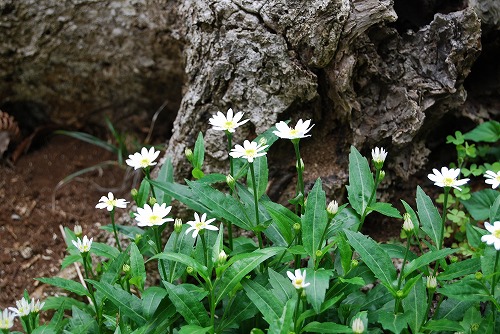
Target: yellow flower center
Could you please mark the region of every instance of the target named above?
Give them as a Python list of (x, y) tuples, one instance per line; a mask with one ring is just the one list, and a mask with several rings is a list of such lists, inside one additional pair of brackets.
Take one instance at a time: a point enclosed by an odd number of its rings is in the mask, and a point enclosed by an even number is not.
[(226, 129), (230, 129), (234, 127), (234, 123), (231, 119), (231, 121), (226, 121), (224, 124), (224, 128)]
[(204, 224), (204, 222), (196, 222), (195, 227), (197, 230), (201, 230), (203, 228)]
[(254, 157), (256, 154), (256, 150), (254, 149), (249, 149), (245, 150), (245, 155), (248, 157)]
[(448, 187), (453, 186), (453, 185), (455, 181), (454, 179), (449, 177), (445, 177), (443, 180), (443, 184)]
[(500, 182), (500, 175), (497, 175), (495, 178), (496, 181), (499, 182)]
[(495, 231), (491, 234), (494, 236), (494, 237), (500, 239), (500, 229)]
[(302, 286), (303, 282), (303, 279), (302, 278), (298, 278), (295, 280), (295, 284), (299, 286)]
[(112, 207), (116, 206), (117, 202), (115, 199), (111, 200), (108, 199), (106, 203), (108, 206), (114, 206)]
[(290, 131), (290, 135), (293, 136), (294, 136), (298, 135), (298, 130), (294, 129), (291, 129)]
[(151, 224), (154, 224), (152, 225), (159, 223), (159, 222), (161, 219), (162, 218), (157, 215), (151, 215), (149, 219)]
[(145, 167), (149, 166), (150, 162), (148, 158), (143, 158), (140, 162), (141, 166)]

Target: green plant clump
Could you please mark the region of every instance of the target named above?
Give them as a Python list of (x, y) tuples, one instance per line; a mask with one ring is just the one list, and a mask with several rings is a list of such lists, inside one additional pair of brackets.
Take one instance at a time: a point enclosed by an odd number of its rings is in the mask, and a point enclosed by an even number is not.
[[(460, 167), (435, 169), (428, 178), (444, 190), (442, 214), (421, 187), (416, 188), (416, 209), (402, 201), (405, 212), (401, 214), (394, 206), (377, 200), (377, 189), (386, 174), (383, 168), (387, 153), (383, 148), (373, 148), (371, 162), (352, 146), (349, 156), (349, 179), (347, 203), (340, 205), (334, 200), (328, 201), (319, 178), (306, 194), (302, 175), (307, 171), (300, 153), (300, 141), (307, 138), (312, 127), (310, 120), (298, 122), (294, 128), (282, 121), (253, 140), (232, 147), (232, 135), (243, 122), (243, 114), (230, 111), (226, 115), (219, 113), (209, 120), (213, 128), (225, 133), (228, 140), (229, 174), (205, 173), (203, 167), (205, 148), (201, 132), (195, 145), (186, 155), (193, 167), (193, 178), (182, 183), (175, 183), (170, 160), (165, 161), (155, 179), (151, 179), (150, 168), (155, 165), (159, 151), (144, 149), (128, 157), (127, 165), (144, 172), (144, 180), (132, 196), (138, 209), (132, 214), (138, 225), (115, 225), (115, 210), (128, 208), (127, 202), (110, 193), (99, 201), (97, 208), (109, 210), (111, 224), (103, 228), (116, 236), (116, 247), (94, 241), (79, 230), (66, 230), (68, 252), (62, 267), (75, 263), (83, 269), (84, 281), (79, 282), (58, 277), (37, 279), (67, 291), (71, 295), (49, 297), (43, 302), (30, 300), (28, 293), (13, 307), (0, 314), (0, 330), (9, 334), (15, 316), (19, 318), (26, 333), (113, 333), (117, 334), (176, 333), (265, 333), (274, 334), (309, 333), (498, 333), (500, 329), (499, 309), (500, 197), (497, 188), (500, 181), (495, 171), (487, 178), (493, 189), (488, 189), (487, 200), (471, 205), (485, 223), (486, 230), (467, 222), (464, 233), (470, 257), (456, 257), (457, 250), (445, 247), (446, 223), (463, 219), (461, 212), (447, 211), (449, 193), (453, 190), (455, 198), (460, 198), (469, 179), (460, 179)], [(266, 193), (268, 181), (268, 149), (279, 139), (290, 140), (296, 157), (297, 181), (295, 196), (290, 199), (291, 209), (270, 200)], [(372, 211), (400, 221), (406, 241), (401, 244), (380, 244), (359, 231)], [(173, 198), (194, 211), (194, 219), (185, 223), (170, 216)], [(54, 311), (51, 321), (40, 324), (39, 312)], [(173, 230), (165, 244), (162, 235), (167, 224), (173, 224)], [(118, 233), (126, 237), (128, 242), (119, 241)], [(234, 234), (235, 225), (243, 233)], [(148, 272), (146, 268), (157, 268), (157, 272)]]

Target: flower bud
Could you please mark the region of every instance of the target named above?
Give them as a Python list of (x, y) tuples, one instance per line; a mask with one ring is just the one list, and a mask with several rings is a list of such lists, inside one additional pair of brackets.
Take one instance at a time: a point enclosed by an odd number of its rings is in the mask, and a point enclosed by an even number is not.
[(230, 189), (234, 191), (236, 182), (233, 176), (229, 174), (229, 175), (226, 176), (226, 182), (230, 188)]
[(267, 144), (267, 139), (265, 137), (261, 137), (263, 138), (260, 138), (258, 144), (261, 146), (263, 146)]
[(189, 148), (186, 148), (184, 152), (187, 159), (190, 163), (192, 163), (194, 154), (193, 155), (193, 151)]
[(380, 182), (385, 178), (386, 174), (387, 173), (383, 170), (381, 170), (379, 174), (379, 179), (378, 181)]
[(157, 202), (156, 198), (152, 197), (150, 197), (148, 203), (149, 201), (149, 205), (152, 206), (157, 203)]
[(295, 231), (299, 231), (301, 228), (301, 224), (299, 223), (295, 223), (293, 224), (293, 228)]
[(483, 275), (482, 272), (476, 272), (475, 274), (475, 278), (478, 280), (482, 280), (483, 279)]
[(323, 254), (324, 253), (320, 250), (317, 250), (315, 253), (316, 257), (318, 257), (318, 258), (322, 256)]
[(224, 265), (226, 262), (228, 256), (227, 255), (224, 250), (221, 250), (218, 256), (218, 264), (220, 265)]
[(357, 334), (361, 334), (364, 333), (365, 330), (363, 322), (361, 319), (362, 318), (356, 318), (352, 323), (352, 329), (353, 333)]
[(330, 219), (332, 218), (337, 214), (339, 206), (337, 201), (333, 200), (328, 204), (327, 208), (327, 212)]
[(411, 219), (411, 218), (410, 214), (406, 212), (406, 213), (403, 214), (404, 223), (403, 224), (403, 229), (407, 235), (408, 237), (412, 233), (414, 229), (414, 225)]
[(181, 233), (183, 224), (182, 219), (178, 218), (176, 218), (174, 222), (174, 231), (177, 233)]
[(193, 267), (189, 266), (186, 268), (186, 272), (190, 275), (194, 275), (195, 273), (195, 269)]
[(299, 170), (304, 171), (305, 167), (302, 157), (300, 160), (296, 162), (296, 166), (297, 170)]
[(398, 290), (397, 292), (396, 290), (396, 297), (400, 299), (404, 297), (404, 292), (402, 290)]
[(354, 259), (352, 259), (351, 262), (351, 267), (354, 268), (358, 266), (359, 264), (358, 260)]
[(437, 280), (435, 276), (431, 275), (429, 276), (428, 276), (426, 281), (426, 285), (429, 290), (435, 290), (437, 286)]
[(131, 193), (132, 198), (133, 198), (135, 201), (138, 195), (138, 190), (134, 188), (133, 188), (130, 193)]
[(388, 153), (386, 152), (384, 148), (374, 147), (376, 148), (372, 149), (372, 155), (373, 163), (375, 167), (377, 170), (381, 170)]
[(125, 273), (129, 272), (131, 268), (130, 265), (126, 264), (125, 263), (122, 267), (123, 272), (125, 272)]
[(459, 258), (456, 256), (450, 256), (450, 261), (451, 263), (455, 263), (459, 261)]
[(75, 225), (73, 230), (76, 236), (77, 237), (81, 237), (83, 233), (81, 225)]

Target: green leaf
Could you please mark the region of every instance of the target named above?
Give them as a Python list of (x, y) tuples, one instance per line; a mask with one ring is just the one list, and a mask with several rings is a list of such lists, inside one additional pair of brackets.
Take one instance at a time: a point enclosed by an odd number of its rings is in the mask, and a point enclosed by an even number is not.
[(94, 136), (83, 132), (71, 131), (60, 130), (56, 130), (53, 134), (59, 134), (64, 135), (83, 141), (102, 148), (113, 153), (114, 154), (118, 154), (118, 148), (111, 144), (106, 141)]
[(264, 200), (260, 202), (265, 208), (272, 219), (274, 225), (285, 240), (287, 244), (291, 243), (293, 239), (293, 235), (292, 230), (293, 224), (301, 222), (301, 219), (297, 215), (287, 208), (277, 203), (270, 201)]
[(446, 137), (447, 141), (446, 142), (447, 144), (452, 143), (455, 145), (460, 145), (464, 143), (464, 141), (463, 134), (459, 131), (455, 131), (455, 137), (449, 135)]
[(472, 225), (473, 224), (466, 224), (466, 234), (467, 240), (470, 246), (474, 248), (478, 248), (484, 243), (480, 240), (482, 236), (488, 232), (485, 230)]
[(407, 326), (407, 320), (410, 315), (405, 313), (401, 313), (395, 314), (392, 312), (387, 312), (383, 311), (379, 313), (379, 322), (385, 330), (389, 330), (393, 333), (401, 333)]
[(195, 169), (201, 170), (204, 160), (205, 149), (204, 146), (204, 140), (202, 132), (199, 132), (194, 148), (193, 153), (193, 162), (192, 162)]
[(243, 279), (241, 283), (248, 297), (252, 301), (262, 314), (264, 319), (270, 324), (274, 321), (278, 319), (281, 315), (284, 305), (275, 295), (265, 288), (258, 283), (248, 279)]
[(421, 277), (413, 286), (410, 292), (406, 298), (402, 302), (403, 308), (405, 313), (408, 314), (407, 320), (410, 327), (413, 333), (419, 333), (419, 329), (427, 315), (426, 311), (427, 299), (425, 285), (424, 281)]
[(454, 249), (445, 248), (445, 249), (431, 251), (426, 253), (415, 259), (406, 265), (404, 269), (404, 277), (406, 277), (416, 270), (420, 269), (422, 267), (427, 265), (432, 262), (440, 259), (444, 259), (447, 256), (456, 252), (456, 250)]
[(421, 228), (434, 242), (437, 247), (441, 247), (440, 243), (442, 239), (442, 235), (440, 226), (441, 224), (441, 217), (437, 209), (434, 205), (432, 201), (429, 196), (428, 197), (419, 185), (417, 188), (417, 199), (416, 197), (418, 214), (421, 224)]
[(441, 332), (443, 331), (460, 332), (464, 332), (464, 329), (458, 322), (447, 319), (441, 319), (437, 320), (429, 320), (422, 328), (422, 330), (431, 331)]
[(438, 292), (446, 296), (459, 300), (470, 301), (474, 301), (479, 302), (488, 301), (490, 297), (489, 291), (472, 275), (451, 284), (446, 285), (438, 289)]
[(207, 207), (202, 204), (198, 198), (198, 194), (187, 186), (183, 185), (173, 182), (160, 182), (149, 180), (149, 181), (154, 187), (160, 189), (166, 194), (176, 199), (187, 206), (191, 209), (198, 212), (206, 212), (208, 211)]
[(164, 300), (167, 295), (167, 291), (162, 288), (153, 286), (148, 288), (143, 292), (142, 297), (142, 311), (145, 317), (149, 318), (153, 316), (161, 302)]
[(322, 188), (321, 180), (318, 177), (307, 199), (306, 212), (302, 217), (302, 238), (304, 247), (315, 263), (316, 259), (316, 251), (322, 247), (321, 243), (327, 224), (328, 219), (326, 209), (326, 195)]
[(340, 256), (340, 260), (343, 272), (342, 275), (344, 275), (350, 270), (352, 262), (352, 256), (353, 252), (351, 247), (349, 244), (345, 235), (345, 233), (338, 233), (334, 238), (335, 243), (337, 244), (337, 248), (339, 252)]
[[(466, 329), (472, 329), (474, 325), (477, 329), (477, 325), (481, 323), (483, 319), (482, 320), (483, 317), (481, 313), (478, 309), (477, 307), (471, 307), (465, 312), (463, 320), (460, 323), (461, 326)], [(481, 332), (479, 333), (483, 333), (485, 332)]]
[(209, 185), (196, 182), (187, 181), (189, 186), (197, 196), (198, 200), (209, 209), (206, 212), (220, 220), (224, 220), (229, 221), (239, 227), (244, 229), (251, 230), (253, 226), (253, 224), (247, 220), (247, 218), (244, 213), (239, 202), (233, 197), (228, 194), (225, 194), (213, 188)]
[(126, 261), (128, 257), (127, 251), (124, 251), (117, 257), (111, 261), (106, 271), (103, 273), (100, 281), (106, 283), (113, 284), (117, 281), (120, 276), (122, 271), (123, 265)]
[(314, 321), (310, 323), (303, 327), (301, 333), (321, 333), (325, 334), (330, 333), (352, 333), (352, 331), (351, 327), (331, 322), (326, 322), (322, 323)]
[(75, 254), (71, 255), (66, 255), (62, 262), (61, 267), (61, 269), (63, 269), (72, 264), (76, 262), (81, 262), (82, 260), (82, 258), (80, 254)]
[(458, 321), (462, 319), (464, 314), (475, 302), (466, 300), (458, 300), (451, 298), (446, 298), (442, 303), (440, 308), (438, 309), (436, 317), (438, 319), (446, 319)]
[(268, 332), (268, 334), (289, 334), (293, 328), (294, 322), (294, 312), (296, 307), (297, 301), (297, 294), (292, 299), (288, 300), (283, 309), (281, 316), (273, 321), (270, 325)]
[(333, 237), (337, 234), (344, 229), (356, 230), (357, 231), (360, 224), (360, 216), (351, 208), (346, 208), (337, 213), (330, 224), (328, 230), (327, 234), (327, 238)]
[(87, 289), (80, 283), (70, 280), (59, 277), (54, 277), (50, 278), (37, 278), (35, 279), (43, 283), (52, 285), (66, 290), (76, 294), (80, 296), (90, 296), (90, 295)]
[(346, 187), (348, 192), (348, 199), (353, 209), (361, 216), (365, 211), (369, 204), (369, 201), (371, 194), (375, 187), (373, 178), (367, 159), (361, 155), (357, 149), (353, 146), (351, 146), (351, 151), (349, 155), (349, 185)]
[(191, 173), (194, 178), (196, 179), (200, 179), (204, 177), (205, 175), (202, 170), (198, 168), (194, 168)]
[(374, 274), (391, 292), (395, 292), (393, 284), (396, 278), (396, 271), (391, 259), (374, 240), (361, 234), (361, 233), (348, 230), (344, 230), (349, 241), (352, 247), (360, 254), (361, 258)]
[(92, 315), (93, 309), (89, 305), (85, 303), (70, 297), (64, 296), (59, 296), (55, 297), (51, 296), (45, 300), (43, 310), (72, 310), (73, 306), (78, 308)]
[(312, 305), (315, 312), (319, 314), (321, 310), (322, 303), (324, 302), (326, 290), (329, 286), (329, 280), (332, 273), (330, 270), (326, 270), (322, 268), (318, 270), (306, 269), (306, 282), (311, 284), (305, 288), (308, 302)]
[(204, 334), (210, 332), (211, 326), (206, 327), (202, 327), (195, 325), (185, 325), (187, 326), (183, 326), (178, 333), (181, 334)]
[(398, 210), (399, 209), (394, 208), (390, 203), (377, 202), (370, 205), (369, 209), (380, 213), (386, 216), (394, 218), (403, 218)]
[(184, 318), (187, 323), (191, 325), (206, 326), (208, 325), (210, 321), (206, 310), (202, 303), (189, 292), (184, 286), (184, 284), (179, 285), (175, 285), (165, 282), (166, 287), (168, 291), (168, 295), (170, 299), (175, 306), (177, 310)]
[(500, 195), (498, 195), (495, 200), (493, 204), (491, 205), (489, 215), (489, 220), (490, 222), (499, 221), (500, 219)]
[(460, 277), (475, 273), (481, 269), (481, 262), (479, 258), (471, 258), (464, 260), (448, 265), (444, 272), (440, 273), (436, 278), (440, 281), (445, 281), (454, 279)]
[(207, 267), (203, 265), (191, 257), (184, 254), (179, 253), (165, 252), (157, 254), (149, 259), (148, 261), (155, 259), (173, 260), (184, 264), (185, 265), (194, 268), (197, 273), (206, 281), (210, 280)]
[(482, 123), (472, 130), (464, 134), (464, 139), (476, 142), (488, 142), (492, 143), (497, 142), (500, 138), (500, 122), (492, 120)]
[(258, 311), (254, 304), (247, 296), (241, 291), (236, 294), (236, 295), (231, 301), (231, 302), (227, 308), (227, 316), (223, 318), (218, 328), (217, 327), (218, 332), (222, 332), (226, 328), (233, 324), (239, 324), (243, 321), (247, 319), (253, 318)]
[(475, 220), (486, 220), (490, 215), (490, 209), (495, 202), (498, 196), (498, 192), (492, 189), (483, 189), (485, 190), (478, 191), (471, 194), (471, 198), (465, 201), (461, 201), (461, 202)]
[(131, 243), (130, 248), (130, 270), (132, 278), (135, 278), (136, 285), (139, 291), (143, 291), (144, 287), (144, 283), (146, 279), (146, 272), (144, 263), (144, 259), (137, 246), (135, 243)]
[(295, 289), (291, 283), (290, 285), (290, 280), (282, 275), (278, 273), (271, 268), (268, 269), (269, 277), (269, 281), (273, 289), (274, 295), (284, 304), (288, 300), (292, 298), (296, 295)]
[[(190, 227), (186, 224), (183, 224), (181, 232), (179, 234), (175, 233), (171, 234), (164, 248), (164, 253), (176, 253), (183, 254), (189, 256), (192, 254), (195, 240), (191, 234), (186, 234), (186, 230)], [(186, 269), (187, 265), (177, 261), (168, 261), (162, 260), (166, 269), (169, 282), (172, 283), (182, 275)]]
[(218, 304), (242, 279), (244, 277), (264, 261), (279, 252), (284, 250), (284, 248), (278, 247), (271, 247), (263, 249), (259, 249), (249, 254), (245, 254), (245, 257), (240, 259), (235, 256), (228, 263), (229, 267), (224, 272), (220, 280), (216, 282), (215, 287), (216, 295), (217, 297), (215, 303)]
[[(267, 156), (261, 156), (263, 157), (256, 158), (253, 163), (254, 168), (257, 193), (258, 199), (265, 193), (268, 183), (268, 175), (269, 171), (267, 161)], [(254, 186), (252, 180), (251, 174), (251, 170), (249, 168), (247, 175), (247, 181), (249, 190), (253, 193)]]
[(149, 183), (147, 179), (143, 179), (139, 188), (136, 198), (136, 202), (138, 207), (144, 207), (146, 203), (148, 203), (149, 196), (151, 188), (151, 184)]
[(140, 299), (134, 295), (129, 293), (122, 289), (105, 282), (99, 282), (92, 280), (86, 280), (89, 282), (101, 293), (115, 305), (119, 308), (122, 314), (128, 317), (133, 320), (140, 325), (144, 324), (146, 320), (142, 314), (142, 303)]
[[(161, 167), (156, 180), (158, 182), (170, 182), (170, 183), (174, 182), (173, 169), (172, 161), (170, 156), (167, 156)], [(155, 193), (157, 202), (161, 204), (165, 203), (168, 205), (170, 205), (172, 198), (168, 195), (161, 189), (155, 187)]]
[(92, 245), (90, 252), (93, 254), (110, 259), (114, 259), (118, 256), (120, 255), (120, 251), (114, 247), (107, 244), (97, 242), (93, 242)]
[(94, 318), (85, 312), (73, 306), (72, 311), (72, 317), (70, 318), (68, 326), (70, 331), (64, 333), (77, 334), (81, 334), (98, 333), (98, 325)]

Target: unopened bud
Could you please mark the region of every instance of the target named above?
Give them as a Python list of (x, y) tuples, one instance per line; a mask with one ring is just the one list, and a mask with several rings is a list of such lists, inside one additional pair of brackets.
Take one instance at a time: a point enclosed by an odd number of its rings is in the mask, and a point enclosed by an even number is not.
[(122, 267), (123, 272), (125, 272), (125, 273), (129, 272), (131, 268), (130, 265), (126, 264), (125, 263)]
[(218, 256), (218, 264), (220, 265), (224, 265), (226, 262), (228, 256), (227, 255), (224, 250), (221, 250)]
[(186, 148), (184, 152), (186, 157), (188, 161), (192, 163), (193, 159), (193, 152), (190, 148)]
[(429, 290), (435, 290), (437, 286), (437, 280), (435, 276), (431, 275), (427, 277), (426, 281), (426, 285)]
[(476, 272), (475, 274), (475, 278), (478, 280), (482, 280), (483, 279), (483, 275), (482, 272)]
[(386, 174), (387, 173), (383, 170), (381, 170), (379, 174), (379, 182), (380, 182), (385, 178)]
[(459, 261), (459, 258), (456, 256), (450, 256), (450, 261), (451, 263), (455, 263)]
[(352, 259), (351, 262), (351, 267), (353, 267), (353, 268), (358, 266), (359, 264), (358, 260), (354, 259)]
[(73, 230), (75, 234), (77, 237), (81, 237), (83, 233), (81, 225), (75, 225)]
[(265, 137), (261, 137), (263, 138), (260, 138), (258, 144), (261, 146), (263, 146), (267, 144), (267, 139)]
[(396, 296), (401, 299), (402, 298), (404, 297), (404, 292), (402, 290), (398, 290), (396, 293)]
[(301, 228), (301, 224), (299, 223), (295, 223), (293, 224), (293, 228), (295, 231), (299, 231)]
[(133, 188), (130, 193), (131, 193), (132, 198), (135, 200), (138, 195), (138, 190), (134, 188)]
[(404, 221), (403, 226), (403, 230), (407, 233), (405, 234), (409, 235), (413, 232), (414, 228), (414, 225), (411, 219), (411, 217), (409, 213), (404, 213), (403, 216)]
[(189, 266), (186, 268), (186, 272), (190, 275), (194, 275), (195, 273), (195, 269), (193, 267)]
[(178, 218), (176, 218), (174, 224), (174, 231), (177, 233), (181, 233), (182, 229), (182, 225), (183, 225), (182, 219)]
[(226, 182), (232, 191), (233, 190), (235, 189), (235, 187), (236, 182), (233, 176), (229, 174), (229, 175), (226, 176)]
[(148, 203), (149, 201), (150, 206), (152, 206), (157, 203), (157, 202), (156, 198), (152, 197), (150, 197)]
[(328, 204), (327, 208), (327, 212), (330, 217), (330, 219), (334, 217), (337, 214), (339, 206), (337, 201), (333, 200)]
[(352, 329), (353, 333), (357, 334), (361, 334), (364, 333), (365, 328), (362, 320), (360, 319), (362, 318), (355, 318), (352, 324)]
[(316, 257), (321, 257), (323, 254), (324, 253), (320, 250), (317, 250), (315, 253)]
[(304, 171), (305, 167), (302, 157), (300, 160), (296, 162), (296, 166), (297, 170), (299, 170)]

